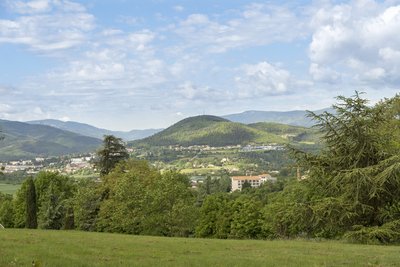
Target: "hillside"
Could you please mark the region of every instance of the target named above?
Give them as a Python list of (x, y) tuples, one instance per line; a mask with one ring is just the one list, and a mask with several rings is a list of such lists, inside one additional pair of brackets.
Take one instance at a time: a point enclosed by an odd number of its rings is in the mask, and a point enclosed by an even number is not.
[(313, 128), (309, 128), (301, 126), (296, 126), (278, 123), (270, 122), (260, 122), (258, 123), (248, 124), (248, 126), (260, 130), (274, 134), (278, 135), (291, 141), (300, 142), (318, 142), (320, 138), (319, 130)]
[[(233, 114), (226, 115), (222, 117), (231, 121), (236, 122), (247, 124), (253, 123), (264, 122), (273, 122), (292, 125), (297, 126), (312, 127), (313, 123), (311, 119), (307, 117), (307, 111), (303, 110), (287, 111), (279, 112), (281, 111), (257, 111), (254, 110), (250, 111), (246, 111), (241, 113)], [(327, 111), (331, 111), (331, 109), (324, 109), (315, 111), (314, 112), (318, 114)]]
[(53, 127), (42, 125), (34, 125), (26, 123), (13, 121), (0, 120), (0, 126), (1, 134), (4, 138), (0, 143), (0, 160), (26, 159), (41, 156), (56, 156), (74, 153), (81, 153), (93, 151), (101, 145), (101, 140), (94, 138), (80, 135), (71, 132), (58, 129)]
[(223, 146), (240, 144), (242, 145), (254, 143), (260, 144), (273, 143), (285, 143), (288, 141), (279, 135), (273, 134), (239, 123), (232, 122), (223, 118), (207, 115), (193, 117), (187, 118), (152, 136), (138, 141), (131, 142), (131, 144), (136, 146), (145, 145), (157, 146), (180, 145), (184, 146), (197, 145)]
[(147, 129), (143, 130), (121, 131), (113, 131), (105, 129), (95, 127), (91, 125), (72, 121), (63, 121), (51, 119), (46, 119), (48, 120), (43, 120), (29, 121), (26, 123), (42, 125), (45, 125), (68, 131), (82, 135), (97, 138), (102, 139), (104, 135), (113, 135), (117, 137), (121, 138), (126, 141), (130, 141), (144, 138), (152, 135), (162, 130), (163, 129)]

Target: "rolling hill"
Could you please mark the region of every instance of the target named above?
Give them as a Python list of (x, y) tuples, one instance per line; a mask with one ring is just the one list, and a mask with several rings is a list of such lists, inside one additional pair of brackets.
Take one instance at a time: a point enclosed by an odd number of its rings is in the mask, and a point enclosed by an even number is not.
[[(246, 124), (256, 123), (261, 122), (273, 122), (292, 125), (297, 126), (311, 127), (314, 123), (311, 119), (307, 117), (307, 111), (303, 110), (287, 111), (279, 112), (281, 111), (258, 111), (253, 110), (247, 111), (241, 113), (233, 114), (222, 116), (224, 118), (234, 122), (238, 122)], [(319, 114), (325, 111), (331, 112), (331, 109), (322, 109), (313, 112)]]
[(70, 121), (63, 121), (50, 119), (43, 120), (29, 121), (26, 123), (41, 125), (45, 125), (68, 131), (82, 135), (102, 139), (104, 135), (113, 135), (117, 137), (121, 138), (126, 141), (130, 141), (144, 138), (152, 135), (162, 130), (163, 129), (155, 129), (135, 130), (124, 132), (126, 131), (113, 131), (105, 129), (94, 127), (94, 126), (82, 123)]
[[(302, 127), (298, 127), (286, 125), (261, 123), (247, 125), (235, 122), (219, 117), (207, 115), (193, 117), (187, 118), (152, 136), (136, 141), (130, 142), (130, 145), (137, 146), (157, 146), (180, 145), (184, 146), (199, 145), (221, 146), (232, 145), (261, 144), (276, 143), (283, 144), (293, 140), (301, 135), (308, 134), (312, 135), (314, 130), (309, 129)], [(288, 138), (289, 135), (292, 139)]]
[(27, 159), (40, 156), (56, 156), (74, 153), (81, 153), (93, 151), (101, 145), (101, 140), (96, 138), (85, 136), (44, 125), (35, 125), (21, 122), (2, 120), (0, 120), (0, 134), (5, 138), (0, 143), (0, 160)]
[(270, 122), (260, 122), (258, 123), (248, 124), (249, 127), (255, 128), (269, 133), (278, 135), (291, 141), (298, 142), (318, 142), (320, 138), (320, 134), (318, 130), (313, 128), (309, 128), (301, 126), (296, 126), (278, 123)]

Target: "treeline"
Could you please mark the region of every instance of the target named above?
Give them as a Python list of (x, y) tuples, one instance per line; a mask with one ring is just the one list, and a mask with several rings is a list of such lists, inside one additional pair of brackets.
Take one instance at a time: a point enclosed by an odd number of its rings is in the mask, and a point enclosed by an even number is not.
[(97, 182), (88, 180), (74, 181), (67, 177), (52, 173), (41, 173), (32, 180), (25, 181), (15, 198), (0, 195), (0, 223), (7, 227), (28, 227), (28, 218), (35, 218), (27, 213), (29, 183), (34, 184), (36, 197), (37, 224), (39, 228), (52, 229), (71, 229), (151, 235), (220, 238), (242, 238), (261, 239), (284, 238), (323, 238), (336, 239), (343, 238), (353, 241), (367, 243), (400, 243), (400, 97), (396, 96), (371, 106), (358, 93), (352, 98), (338, 97), (339, 102), (335, 107), (336, 113), (311, 114), (323, 136), (324, 148), (318, 153), (304, 152), (292, 147), (292, 154), (301, 172), (301, 179), (265, 184), (259, 188), (247, 188), (240, 192), (228, 193), (230, 187), (226, 182), (208, 178), (198, 190), (191, 188), (187, 177), (175, 172), (160, 173), (144, 161), (122, 160)]

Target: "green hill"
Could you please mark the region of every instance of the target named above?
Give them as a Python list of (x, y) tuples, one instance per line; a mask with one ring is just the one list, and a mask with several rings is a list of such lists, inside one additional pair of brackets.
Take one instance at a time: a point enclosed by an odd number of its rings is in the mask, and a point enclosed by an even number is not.
[(80, 135), (88, 136), (96, 138), (103, 139), (103, 135), (113, 135), (121, 138), (127, 141), (135, 140), (147, 137), (152, 135), (162, 130), (163, 129), (146, 129), (142, 130), (120, 131), (113, 131), (105, 129), (95, 127), (91, 125), (86, 124), (72, 121), (63, 121), (50, 119), (43, 120), (29, 121), (26, 123), (32, 124), (45, 125), (79, 134)]
[[(298, 126), (309, 127), (313, 126), (314, 122), (311, 118), (307, 117), (308, 112), (305, 110), (281, 111), (261, 111), (251, 110), (240, 113), (221, 116), (231, 121), (243, 123), (247, 124), (261, 122), (273, 122), (292, 125)], [(317, 114), (321, 114), (325, 111), (332, 112), (334, 111), (330, 108), (326, 108), (324, 109), (313, 111)]]
[(94, 138), (80, 135), (48, 126), (40, 125), (35, 125), (14, 121), (0, 120), (0, 134), (5, 138), (0, 143), (0, 160), (5, 160), (26, 159), (41, 156), (56, 156), (74, 153), (81, 153), (93, 151), (101, 145), (101, 140)]
[(260, 122), (258, 123), (248, 124), (248, 126), (259, 130), (278, 135), (291, 141), (298, 142), (312, 142), (316, 143), (320, 140), (320, 135), (317, 129), (304, 127), (271, 122)]
[(141, 145), (159, 146), (178, 145), (186, 146), (195, 145), (204, 145), (217, 146), (236, 145), (240, 144), (242, 145), (254, 143), (256, 144), (277, 143), (286, 143), (287, 139), (275, 134), (271, 133), (239, 123), (235, 123), (219, 117), (207, 115), (193, 117), (187, 118), (152, 136), (138, 141), (131, 142), (132, 145), (140, 146)]

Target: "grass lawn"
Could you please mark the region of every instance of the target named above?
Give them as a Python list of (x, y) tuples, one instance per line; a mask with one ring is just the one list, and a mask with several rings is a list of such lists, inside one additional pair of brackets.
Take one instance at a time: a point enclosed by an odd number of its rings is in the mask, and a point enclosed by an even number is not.
[[(304, 241), (300, 240), (286, 241), (222, 240), (154, 237), (72, 231), (52, 231), (17, 229), (5, 229), (0, 231), (0, 266), (247, 266), (380, 266), (400, 266), (400, 246), (392, 246), (357, 245), (331, 241)], [(31, 265), (33, 260), (40, 265)]]
[(4, 184), (0, 183), (0, 192), (8, 194), (13, 194), (19, 189), (21, 185), (19, 184), (16, 185), (12, 184)]

